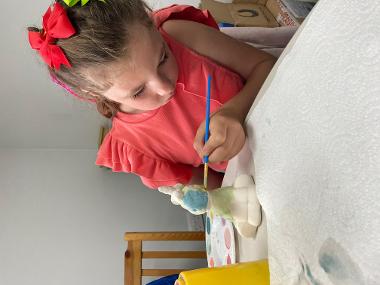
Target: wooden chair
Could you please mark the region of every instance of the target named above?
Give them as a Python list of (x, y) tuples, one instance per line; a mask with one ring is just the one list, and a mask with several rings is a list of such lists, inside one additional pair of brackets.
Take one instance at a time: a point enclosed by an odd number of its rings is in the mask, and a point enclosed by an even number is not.
[(182, 258), (202, 259), (206, 258), (206, 252), (204, 251), (142, 251), (142, 241), (205, 241), (205, 232), (194, 232), (188, 231), (186, 232), (135, 232), (125, 233), (125, 240), (128, 241), (128, 248), (125, 254), (124, 285), (141, 285), (143, 275), (144, 276), (164, 276), (173, 274), (177, 274), (185, 270), (190, 270), (188, 269), (142, 269), (142, 259)]

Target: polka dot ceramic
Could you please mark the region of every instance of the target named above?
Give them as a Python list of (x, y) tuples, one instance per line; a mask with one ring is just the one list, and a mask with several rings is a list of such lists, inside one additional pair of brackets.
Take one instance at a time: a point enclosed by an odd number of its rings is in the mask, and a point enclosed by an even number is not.
[(233, 227), (232, 223), (218, 216), (208, 213), (206, 219), (206, 244), (208, 264), (209, 267), (217, 267), (229, 264), (232, 264), (236, 262), (235, 243)]

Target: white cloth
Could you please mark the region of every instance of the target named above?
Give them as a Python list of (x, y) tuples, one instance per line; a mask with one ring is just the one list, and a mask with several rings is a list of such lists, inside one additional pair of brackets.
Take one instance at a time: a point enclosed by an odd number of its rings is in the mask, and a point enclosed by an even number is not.
[[(253, 238), (246, 238), (236, 233), (236, 240), (235, 242), (237, 246), (236, 251), (236, 261), (239, 262), (254, 261), (263, 259), (268, 258), (267, 231), (265, 212), (261, 212), (262, 220), (260, 225), (257, 229), (256, 236)], [(223, 186), (232, 185), (237, 177), (241, 175), (246, 174), (254, 176), (254, 171), (253, 160), (251, 151), (249, 147), (248, 141), (246, 141), (245, 145), (238, 155), (229, 161), (228, 165), (223, 181)]]
[[(245, 42), (274, 55), (275, 57), (279, 57), (283, 50), (287, 45), (297, 29), (296, 27), (262, 28), (264, 27), (235, 27), (231, 28), (222, 28), (221, 31), (234, 38)], [(265, 213), (261, 211), (262, 221), (257, 230), (255, 238), (246, 238), (236, 233), (237, 254), (236, 261), (240, 262), (260, 260), (268, 257), (267, 238), (267, 233)], [(248, 174), (254, 176), (253, 157), (247, 141), (238, 155), (229, 161), (224, 178), (222, 186), (232, 185), (237, 177), (243, 174)]]
[[(296, 31), (295, 27), (264, 28), (262, 27), (230, 27), (228, 28), (222, 28), (221, 31), (234, 38), (248, 43), (273, 55), (278, 57)], [(233, 226), (231, 222), (222, 220), (218, 217), (208, 215), (206, 220), (210, 226), (210, 232), (207, 232), (206, 238), (209, 266), (213, 265), (217, 266), (229, 264), (226, 262), (230, 259), (233, 264), (235, 261), (235, 240), (234, 236), (228, 234), (224, 234), (224, 239), (227, 235), (231, 247), (227, 247), (221, 238), (226, 229), (230, 232)], [(265, 213), (262, 213), (262, 221), (257, 230), (255, 238), (245, 238), (235, 232), (236, 240), (236, 262), (242, 262), (256, 260), (260, 260), (268, 257), (266, 220)], [(248, 174), (254, 176), (253, 160), (251, 151), (247, 142), (241, 152), (228, 163), (222, 186), (231, 186), (237, 177), (243, 174)], [(226, 256), (231, 258), (225, 258)]]
[(281, 53), (292, 37), (297, 29), (297, 27), (284, 27), (271, 28), (261, 27), (235, 27), (221, 28), (222, 32), (234, 38), (244, 42), (269, 53), (276, 57), (279, 57)]
[(254, 157), (256, 189), (267, 218), (269, 259), (272, 284), (356, 284), (380, 284), (380, 77), (380, 0), (320, 0), (280, 58), (264, 85), (247, 119), (249, 143)]

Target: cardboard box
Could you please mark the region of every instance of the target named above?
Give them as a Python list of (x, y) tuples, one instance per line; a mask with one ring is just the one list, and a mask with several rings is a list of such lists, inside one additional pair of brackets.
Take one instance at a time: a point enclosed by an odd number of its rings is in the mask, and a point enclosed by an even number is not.
[(267, 0), (265, 7), (266, 5), (266, 7), (275, 18), (278, 23), (282, 26), (298, 26), (302, 23), (303, 19), (299, 19), (295, 18), (281, 2), (280, 0)]
[(268, 0), (249, 0), (249, 4), (247, 0), (233, 0), (236, 2), (230, 3), (223, 3), (213, 0), (201, 0), (201, 9), (208, 9), (218, 23), (229, 23), (241, 27), (248, 26), (271, 27), (278, 27), (279, 25), (275, 18), (269, 11), (262, 3), (266, 2)]

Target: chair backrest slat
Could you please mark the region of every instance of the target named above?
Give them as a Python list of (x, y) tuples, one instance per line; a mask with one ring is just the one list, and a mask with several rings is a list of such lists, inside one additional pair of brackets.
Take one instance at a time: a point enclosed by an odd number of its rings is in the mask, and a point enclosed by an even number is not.
[(142, 269), (142, 260), (155, 258), (159, 259), (168, 258), (183, 258), (202, 259), (206, 258), (206, 251), (149, 251), (143, 252), (142, 249), (143, 241), (203, 241), (205, 238), (205, 232), (133, 232), (125, 233), (125, 240), (128, 241), (128, 248), (125, 254), (125, 271), (124, 281), (125, 285), (141, 285), (142, 280), (142, 276), (164, 276), (173, 274), (177, 274), (187, 269)]

